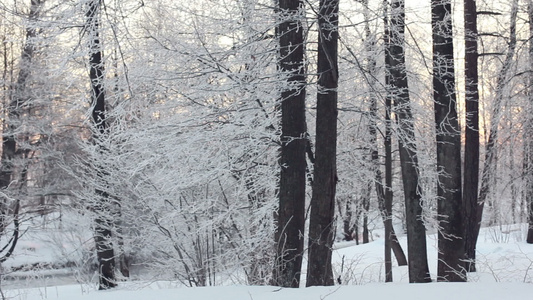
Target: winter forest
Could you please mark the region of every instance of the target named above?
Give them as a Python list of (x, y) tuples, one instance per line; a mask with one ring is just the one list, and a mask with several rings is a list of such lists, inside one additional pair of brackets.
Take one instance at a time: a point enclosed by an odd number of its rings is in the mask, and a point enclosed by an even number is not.
[[(382, 271), (376, 282), (395, 282), (393, 266), (406, 266), (409, 283), (440, 281), (465, 282), (477, 269), (476, 246), (482, 229), (521, 227), (520, 241), (533, 244), (533, 0), (195, 0), (0, 0), (1, 116), (2, 139), (0, 163), (0, 276), (38, 267), (53, 269), (74, 268), (79, 277), (98, 284), (98, 289), (107, 290), (137, 278), (174, 281), (189, 287), (235, 284), (287, 287), (350, 285), (348, 263), (339, 264), (332, 253), (342, 245), (357, 247), (379, 240)], [(36, 231), (48, 233), (49, 243), (61, 245), (61, 259), (53, 263), (13, 265), (28, 238)], [(427, 248), (427, 235), (435, 235), (436, 250)], [(435, 263), (428, 258), (428, 251), (438, 252)]]

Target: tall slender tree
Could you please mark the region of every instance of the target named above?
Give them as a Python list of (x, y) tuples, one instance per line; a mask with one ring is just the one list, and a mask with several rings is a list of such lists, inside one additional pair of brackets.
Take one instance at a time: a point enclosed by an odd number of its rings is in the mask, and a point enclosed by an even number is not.
[(409, 274), (410, 282), (431, 282), (427, 260), (426, 232), (422, 214), (421, 193), (419, 189), (419, 174), (415, 140), (414, 121), (411, 110), (407, 73), (405, 63), (404, 40), (405, 24), (405, 5), (403, 0), (393, 0), (391, 4), (390, 37), (386, 54), (389, 57), (387, 67), (390, 77), (389, 93), (394, 100), (394, 111), (397, 118), (399, 134), (398, 135), (399, 149), (404, 195), (405, 199), (408, 249)]
[(316, 147), (309, 231), (309, 250), (306, 286), (329, 285), (334, 285), (331, 262), (335, 228), (334, 222), (336, 185), (338, 180), (336, 167), (337, 127), (338, 51), (338, 22), (339, 0), (321, 0), (318, 17), (318, 63), (317, 67), (318, 79), (316, 132)]
[[(91, 113), (93, 124), (93, 139), (101, 152), (106, 151), (99, 144), (106, 134), (108, 130), (108, 126), (106, 118), (106, 108), (104, 82), (104, 68), (103, 53), (100, 38), (100, 26), (99, 21), (101, 6), (101, 0), (91, 0), (87, 3), (86, 22), (85, 32), (89, 38), (89, 75), (91, 87), (91, 105), (92, 109)], [(95, 191), (96, 200), (93, 209), (96, 215), (95, 220), (94, 237), (96, 245), (96, 251), (98, 264), (99, 284), (99, 290), (112, 288), (116, 286), (115, 272), (115, 256), (112, 241), (111, 242), (113, 220), (110, 214), (112, 206), (110, 198), (105, 189), (105, 178), (103, 185)], [(104, 178), (103, 166), (96, 166), (96, 177), (100, 179)]]
[(469, 273), (475, 271), (476, 246), (477, 238), (476, 228), (477, 226), (477, 212), (479, 208), (478, 201), (479, 167), (479, 116), (478, 105), (479, 101), (478, 80), (478, 46), (477, 41), (478, 37), (477, 24), (477, 9), (475, 0), (464, 0), (465, 41), (465, 112), (466, 116), (465, 133), (463, 195), (464, 231), (466, 269)]
[[(391, 121), (392, 103), (392, 93), (386, 93), (385, 98), (385, 124), (384, 141), (385, 163), (385, 179), (384, 186), (382, 186), (381, 175), (376, 168), (376, 189), (379, 200), (382, 206), (382, 216), (384, 216), (384, 227), (387, 240), (390, 240), (390, 246), (395, 255), (398, 265), (403, 266), (409, 264), (396, 235), (392, 222), (392, 214), (393, 196), (392, 184), (393, 180), (392, 159), (392, 125)], [(384, 48), (389, 50), (391, 41), (391, 35), (390, 31), (388, 1), (386, 0), (383, 3), (384, 29)], [(385, 85), (390, 87), (391, 81), (391, 72), (385, 72)], [(390, 66), (391, 57), (386, 49), (385, 54), (385, 67)], [(371, 114), (371, 118), (378, 113), (373, 110), (377, 110), (377, 103), (372, 105)], [(373, 155), (374, 161), (377, 161), (378, 156), (377, 149)], [(371, 132), (372, 136), (376, 134)], [(389, 254), (386, 254), (386, 259)], [(392, 277), (392, 274), (388, 276)]]
[(306, 169), (306, 150), (307, 130), (305, 116), (305, 89), (306, 79), (304, 73), (304, 33), (302, 23), (304, 15), (304, 0), (279, 0), (277, 10), (279, 21), (276, 30), (279, 43), (279, 57), (278, 64), (280, 71), (288, 76), (286, 89), (281, 92), (281, 142), (279, 198), (279, 204), (277, 230), (276, 236), (277, 252), (273, 277), (273, 284), (285, 287), (299, 287), (304, 241)]
[(463, 215), (462, 211), (461, 148), (461, 133), (458, 122), (454, 70), (454, 54), (452, 30), (451, 4), (450, 0), (431, 0), (432, 20), (433, 52), (433, 92), (436, 129), (438, 179), (438, 222), (439, 226), (438, 239), (438, 280), (445, 281), (466, 281), (466, 276), (464, 265)]

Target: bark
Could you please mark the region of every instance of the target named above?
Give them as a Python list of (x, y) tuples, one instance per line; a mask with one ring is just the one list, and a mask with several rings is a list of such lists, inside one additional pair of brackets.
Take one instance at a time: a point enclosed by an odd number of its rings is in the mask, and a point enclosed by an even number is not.
[[(92, 106), (92, 119), (94, 124), (95, 130), (93, 137), (96, 143), (106, 134), (107, 128), (105, 102), (105, 92), (103, 84), (104, 72), (104, 68), (103, 55), (100, 44), (99, 31), (99, 16), (101, 0), (93, 0), (88, 3), (86, 16), (87, 20), (86, 30), (90, 38), (89, 51), (90, 49), (89, 66), (90, 70), (89, 74), (92, 92), (91, 94)], [(112, 234), (111, 230), (113, 222), (110, 215), (111, 202), (108, 194), (104, 191), (96, 190), (96, 196), (95, 205), (93, 208), (97, 216), (95, 219), (95, 231), (94, 235), (98, 265), (99, 279), (99, 290), (108, 289), (116, 286), (115, 267), (115, 258), (113, 246), (111, 240)], [(96, 166), (97, 177), (101, 179), (104, 175), (101, 166)]]
[(383, 184), (382, 174), (379, 168), (377, 145), (375, 119), (377, 108), (374, 101), (370, 112), (371, 118), (370, 134), (373, 140), (373, 145), (374, 149), (372, 153), (372, 157), (375, 180), (375, 186), (379, 207), (384, 224), (385, 232), (385, 262), (386, 282), (392, 282), (392, 261), (390, 252), (391, 248), (399, 266), (403, 266), (408, 265), (406, 256), (397, 238), (392, 222), (392, 202), (393, 198), (392, 187), (392, 150), (390, 120), (390, 113), (391, 102), (390, 97), (386, 97), (386, 105), (387, 109), (386, 114), (385, 145), (385, 188)]
[(304, 4), (302, 0), (278, 0), (278, 10), (281, 20), (276, 30), (279, 42), (279, 58), (278, 65), (281, 72), (289, 74), (288, 84), (291, 88), (281, 92), (281, 136), (280, 177), (279, 194), (278, 229), (276, 233), (277, 251), (276, 263), (273, 274), (273, 285), (285, 287), (299, 287), (304, 242), (305, 202), (306, 172), (306, 148), (307, 132), (305, 116), (305, 83), (304, 66), (304, 39), (302, 27), (302, 11)]
[[(377, 197), (380, 211), (384, 224), (384, 250), (385, 282), (393, 282), (391, 249), (392, 250), (392, 238), (394, 231), (392, 223), (392, 190), (390, 186), (386, 186), (388, 193), (390, 193), (390, 199), (385, 200), (385, 193), (383, 187), (382, 175), (380, 170), (377, 140), (377, 127), (376, 123), (377, 117), (377, 97), (372, 94), (370, 99), (369, 120), (369, 127), (371, 150), (371, 157)], [(385, 116), (386, 116), (385, 142), (386, 157), (391, 159), (390, 153), (391, 148), (390, 123), (390, 100), (389, 95), (387, 95)], [(369, 52), (369, 70), (371, 77), (370, 86), (372, 90), (375, 90), (376, 82), (374, 74), (376, 74), (376, 67), (377, 63), (372, 51), (375, 45), (375, 40), (372, 38)], [(387, 2), (384, 0), (384, 36), (385, 44), (388, 45), (390, 36), (388, 21), (388, 13)], [(365, 0), (365, 29), (367, 33), (367, 40), (370, 35), (369, 19), (368, 12), (368, 0)], [(388, 85), (390, 81), (390, 75), (386, 74), (385, 84)], [(406, 262), (405, 255), (400, 246), (401, 253)], [(392, 165), (385, 169), (392, 170)], [(392, 164), (390, 159), (386, 162)], [(399, 263), (401, 261), (397, 258)]]
[(356, 228), (357, 224), (356, 224), (352, 226), (352, 221), (353, 214), (351, 206), (348, 200), (345, 206), (346, 211), (343, 222), (343, 228), (344, 240), (346, 241), (350, 241), (354, 240), (354, 236), (355, 232), (354, 233), (354, 228)]
[(368, 218), (368, 214), (370, 207), (370, 197), (372, 186), (369, 184), (366, 189), (362, 201), (363, 226), (362, 235), (362, 243), (364, 244), (369, 243), (370, 239), (369, 239)]
[(464, 241), (462, 237), (464, 230), (462, 206), (461, 153), (461, 133), (457, 117), (457, 108), (455, 89), (454, 64), (451, 15), (451, 4), (449, 0), (432, 0), (433, 61), (433, 89), (436, 130), (438, 181), (438, 220), (439, 224), (438, 241), (438, 281), (444, 281), (461, 282), (466, 280), (466, 274), (464, 266)]
[(309, 231), (309, 248), (307, 278), (307, 286), (314, 286), (321, 285), (325, 286), (334, 284), (331, 262), (332, 248), (335, 232), (334, 217), (335, 207), (335, 196), (337, 179), (336, 162), (337, 124), (338, 52), (338, 20), (339, 0), (321, 0), (320, 5), (318, 19), (319, 34), (318, 41), (318, 62), (317, 69), (319, 77), (318, 83), (316, 131), (316, 151)]
[[(369, 121), (369, 127), (371, 151), (372, 169), (374, 176), (375, 188), (377, 196), (379, 209), (384, 223), (385, 239), (384, 248), (385, 270), (385, 282), (393, 282), (392, 269), (392, 263), (391, 250), (393, 251), (399, 266), (407, 265), (407, 260), (404, 252), (399, 243), (392, 224), (392, 205), (393, 195), (391, 186), (392, 184), (392, 160), (390, 115), (391, 107), (391, 100), (389, 95), (386, 96), (386, 105), (385, 116), (386, 120), (385, 137), (385, 148), (386, 180), (384, 189), (382, 175), (380, 168), (378, 147), (377, 142), (377, 127), (376, 123), (377, 117), (377, 97), (372, 94), (370, 98)], [(376, 61), (374, 55), (369, 55), (369, 68), (370, 75), (369, 83), (372, 90), (376, 90)], [(384, 40), (387, 45), (389, 41), (388, 11), (385, 2), (384, 13), (384, 21), (385, 29)], [(373, 39), (367, 52), (371, 53), (375, 45), (375, 41)], [(369, 37), (369, 27), (367, 21), (364, 26)], [(390, 81), (390, 75), (386, 73), (386, 86)], [(365, 12), (368, 10), (367, 1), (365, 1)], [(365, 21), (370, 20), (365, 14)]]
[(406, 211), (406, 217), (408, 248), (409, 276), (410, 282), (418, 283), (431, 281), (427, 259), (426, 232), (422, 214), (423, 210), (421, 202), (421, 195), (419, 189), (419, 175), (415, 141), (414, 122), (411, 110), (404, 49), (405, 11), (403, 0), (393, 0), (391, 4), (390, 37), (386, 54), (388, 58), (387, 68), (390, 75), (390, 81), (389, 92), (394, 100), (394, 111), (397, 118), (399, 135), (398, 139), (401, 169)]
[(477, 40), (478, 36), (477, 25), (477, 9), (475, 0), (465, 0), (464, 5), (465, 35), (465, 110), (466, 117), (465, 134), (464, 163), (463, 196), (464, 226), (464, 233), (466, 268), (467, 272), (473, 272), (477, 269), (475, 268), (477, 233), (475, 229), (477, 225), (477, 212), (479, 208), (478, 203), (479, 167), (479, 116), (478, 105), (479, 101), (478, 80), (478, 49)]

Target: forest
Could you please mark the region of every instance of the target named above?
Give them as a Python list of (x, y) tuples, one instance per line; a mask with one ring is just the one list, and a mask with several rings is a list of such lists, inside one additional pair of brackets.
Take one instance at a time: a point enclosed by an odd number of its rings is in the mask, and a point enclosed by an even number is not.
[[(348, 242), (358, 245), (384, 238), (382, 281), (394, 282), (392, 265), (408, 266), (408, 282), (465, 282), (476, 270), (476, 245), (482, 228), (528, 224), (522, 239), (533, 245), (533, 0), (273, 0), (0, 0), (1, 114), (2, 136), (0, 169), (0, 277), (10, 272), (4, 264), (17, 255), (21, 238), (30, 234), (37, 222), (43, 228), (52, 224), (73, 235), (78, 231), (90, 234), (76, 240), (76, 259), (51, 268), (74, 265), (82, 272), (96, 272), (99, 290), (111, 289), (139, 272), (158, 280), (172, 280), (189, 287), (222, 285), (233, 279), (243, 284), (291, 287), (340, 285), (347, 281), (331, 258), (336, 244)], [(437, 234), (437, 273), (430, 273), (426, 235)], [(407, 236), (407, 248), (398, 241), (400, 236)]]

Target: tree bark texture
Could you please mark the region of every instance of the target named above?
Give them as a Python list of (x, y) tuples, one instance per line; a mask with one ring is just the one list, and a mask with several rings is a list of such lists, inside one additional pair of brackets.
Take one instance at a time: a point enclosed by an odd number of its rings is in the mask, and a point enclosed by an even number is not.
[(403, 0), (393, 0), (391, 4), (390, 37), (386, 54), (389, 57), (387, 67), (390, 77), (389, 93), (394, 100), (394, 109), (397, 119), (399, 132), (398, 136), (400, 160), (405, 201), (408, 248), (409, 276), (410, 282), (418, 283), (431, 281), (427, 259), (426, 232), (422, 214), (423, 210), (421, 202), (421, 195), (419, 189), (419, 174), (415, 140), (414, 121), (411, 110), (404, 49), (405, 42), (404, 38), (405, 24), (405, 9)]
[[(86, 16), (87, 20), (86, 32), (90, 38), (89, 45), (89, 74), (92, 92), (91, 97), (92, 103), (92, 117), (95, 129), (93, 139), (97, 142), (107, 131), (105, 100), (105, 92), (103, 84), (104, 74), (104, 69), (103, 54), (101, 48), (99, 34), (99, 16), (101, 0), (93, 0), (88, 3)], [(95, 200), (94, 211), (97, 216), (95, 219), (95, 240), (98, 265), (99, 279), (99, 289), (102, 290), (111, 288), (116, 286), (115, 269), (115, 256), (112, 242), (111, 240), (112, 234), (111, 230), (113, 222), (110, 215), (110, 201), (109, 196), (105, 191), (97, 190), (95, 192), (97, 199)], [(95, 170), (97, 177), (101, 178), (104, 174), (100, 167)]]
[(280, 168), (279, 203), (278, 220), (276, 237), (277, 247), (277, 255), (273, 277), (273, 284), (284, 287), (299, 287), (304, 241), (306, 170), (306, 160), (307, 130), (305, 116), (305, 89), (306, 79), (304, 73), (304, 31), (302, 25), (304, 1), (298, 0), (279, 0), (277, 9), (280, 19), (280, 23), (277, 28), (277, 32), (279, 43), (279, 67), (280, 71), (289, 75), (288, 82), (289, 87), (281, 93), (281, 145)]
[(462, 237), (464, 230), (462, 207), (461, 152), (461, 134), (457, 116), (452, 31), (451, 4), (449, 0), (432, 0), (433, 63), (433, 88), (436, 129), (438, 181), (438, 221), (439, 225), (438, 240), (438, 281), (444, 281), (461, 282), (466, 280), (466, 274), (464, 266), (464, 241)]
[(331, 262), (332, 248), (335, 232), (334, 216), (335, 208), (335, 197), (337, 178), (336, 164), (337, 122), (338, 52), (338, 20), (339, 0), (321, 0), (318, 18), (319, 35), (318, 40), (318, 82), (316, 132), (316, 151), (309, 231), (309, 248), (307, 278), (306, 286), (325, 286), (334, 284)]
[(464, 7), (465, 37), (465, 111), (466, 117), (465, 134), (463, 190), (464, 233), (466, 268), (467, 273), (476, 271), (475, 265), (477, 236), (476, 229), (478, 220), (477, 217), (477, 212), (479, 208), (478, 201), (479, 167), (480, 144), (479, 141), (479, 114), (478, 105), (479, 101), (478, 80), (478, 52), (477, 9), (475, 0), (464, 0)]

